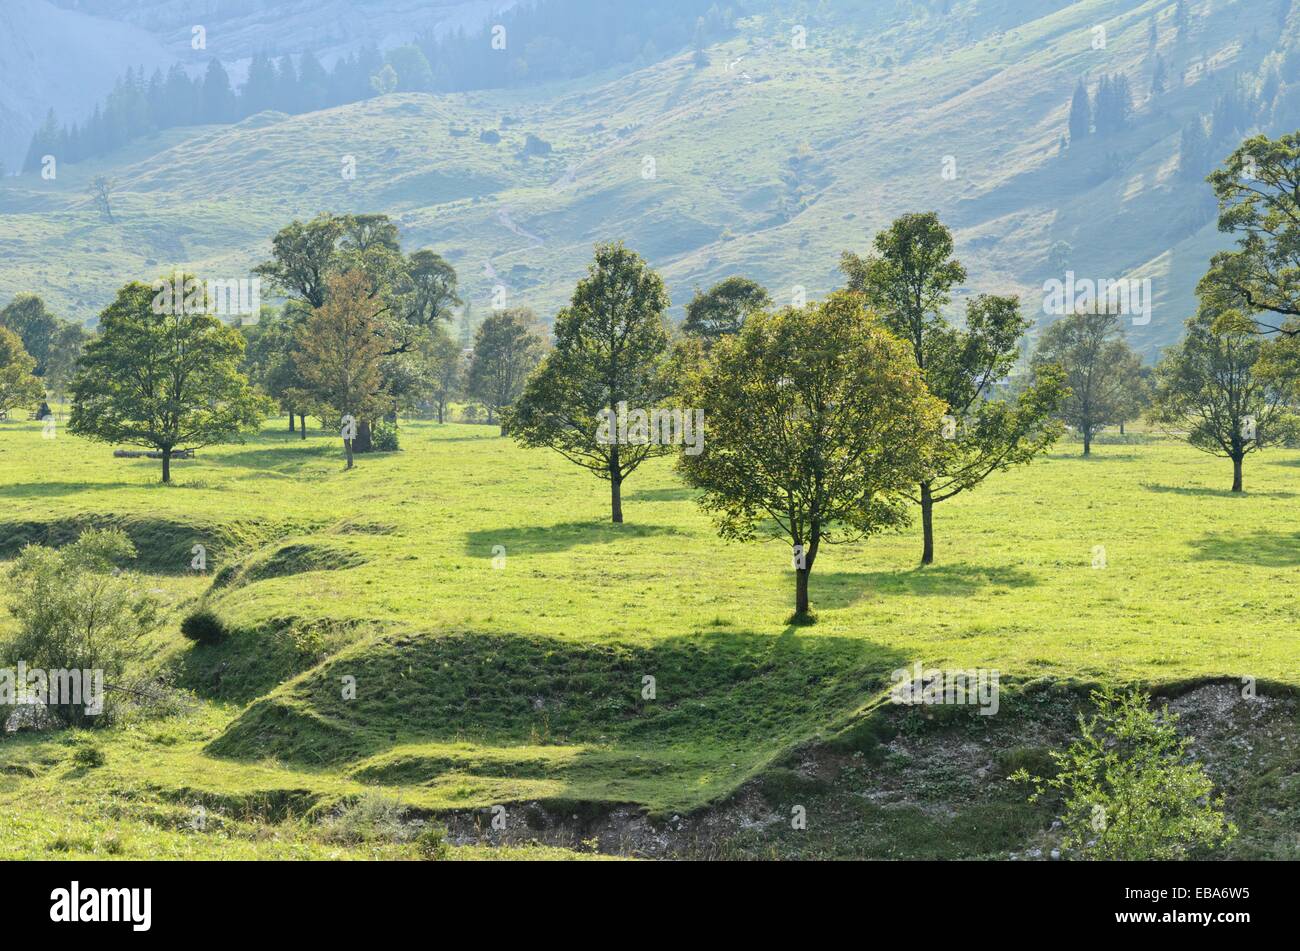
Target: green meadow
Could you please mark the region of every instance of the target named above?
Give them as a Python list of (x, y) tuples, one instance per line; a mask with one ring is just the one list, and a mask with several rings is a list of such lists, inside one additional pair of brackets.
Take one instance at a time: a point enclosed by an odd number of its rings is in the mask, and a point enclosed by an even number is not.
[[(815, 626), (790, 627), (794, 580), (789, 551), (778, 542), (722, 543), (667, 459), (648, 463), (624, 485), (625, 525), (609, 524), (607, 485), (545, 450), (523, 450), (490, 427), (402, 421), (400, 453), (364, 455), (345, 473), (339, 441), (313, 429), (304, 441), (274, 420), (247, 443), (209, 449), (173, 466), (174, 485), (160, 485), (157, 461), (114, 459), (110, 448), (26, 422), (0, 422), (0, 562), (28, 543), (64, 544), (90, 525), (120, 526), (136, 541), (139, 571), (166, 606), (166, 621), (148, 640), (148, 665), (178, 690), (174, 710), (90, 732), (16, 733), (0, 739), (0, 857), (414, 857), (405, 843), (334, 843), (319, 831), (332, 810), (367, 794), (393, 798), (418, 815), (487, 816), (492, 806), (537, 803), (558, 812), (627, 809), (655, 822), (708, 813), (744, 790), (780, 781), (792, 756), (864, 735), (893, 714), (884, 703), (892, 671), (920, 661), (927, 666), (998, 669), (1010, 697), (1117, 681), (1171, 693), (1208, 681), (1253, 678), (1261, 690), (1285, 697), (1300, 683), (1296, 644), (1300, 583), (1300, 451), (1277, 450), (1248, 458), (1245, 495), (1230, 494), (1230, 464), (1155, 435), (1111, 436), (1085, 460), (1073, 442), (936, 509), (937, 564), (921, 570), (919, 529), (822, 550), (811, 580)], [(1025, 795), (999, 791), (999, 813), (1018, 816), (1011, 830), (951, 842), (949, 856), (1008, 852), (1051, 817), (1022, 806)], [(181, 637), (179, 621), (201, 604), (216, 612), (232, 632), (222, 644), (201, 647)], [(547, 847), (459, 845), (452, 857), (553, 857), (575, 853)], [(1275, 781), (1285, 787), (1299, 760), (1290, 758)], [(191, 569), (196, 544), (206, 551), (206, 571)], [(98, 766), (78, 754), (88, 744), (103, 753)]]

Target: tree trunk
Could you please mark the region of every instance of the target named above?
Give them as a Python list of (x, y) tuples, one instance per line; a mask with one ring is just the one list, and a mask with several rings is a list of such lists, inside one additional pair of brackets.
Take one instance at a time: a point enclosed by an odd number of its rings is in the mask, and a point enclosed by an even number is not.
[(1237, 456), (1233, 458), (1234, 472), (1232, 492), (1237, 493), (1243, 492), (1243, 456)]
[(1121, 436), (1125, 436), (1125, 423), (1121, 422), (1119, 425), (1119, 432)]
[(346, 460), (345, 469), (349, 470), (353, 468), (354, 463), (353, 456), (353, 441), (345, 438), (344, 440)]
[(307, 437), (306, 430), (306, 419), (305, 414), (300, 414), (299, 417), (300, 439), (304, 441)]
[(622, 476), (619, 462), (618, 447), (615, 443), (611, 448), (609, 467), (611, 490), (612, 523), (620, 524), (624, 521), (621, 506), (621, 486)]
[(1085, 457), (1090, 456), (1091, 450), (1092, 432), (1090, 427), (1085, 426), (1082, 430), (1084, 443), (1083, 454)]
[(796, 619), (806, 619), (810, 614), (809, 588), (808, 584), (811, 568), (796, 568)]
[(170, 467), (172, 448), (164, 448), (162, 451), (162, 483), (170, 483)]
[(931, 486), (930, 482), (922, 482), (920, 487), (923, 535), (923, 553), (921, 561), (923, 565), (932, 564), (934, 557), (934, 546), (932, 517), (934, 501), (932, 497)]
[(444, 409), (445, 403), (439, 402), (437, 406), (437, 413), (438, 423), (443, 425), (444, 421)]
[(289, 418), (289, 432), (294, 434), (295, 430), (295, 414), (291, 407), (288, 414)]
[(362, 420), (357, 423), (357, 430), (356, 439), (353, 441), (352, 450), (357, 453), (367, 453), (373, 450), (372, 434), (371, 425), (369, 420)]

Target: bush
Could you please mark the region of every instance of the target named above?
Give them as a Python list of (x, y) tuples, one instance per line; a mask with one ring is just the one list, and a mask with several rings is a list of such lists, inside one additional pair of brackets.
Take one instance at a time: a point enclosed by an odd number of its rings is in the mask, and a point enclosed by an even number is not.
[(1062, 851), (1088, 859), (1144, 861), (1182, 859), (1191, 848), (1220, 846), (1235, 836), (1236, 828), (1224, 819), (1222, 797), (1212, 798), (1213, 787), (1201, 764), (1187, 758), (1189, 740), (1180, 738), (1175, 728), (1177, 717), (1164, 708), (1159, 714), (1150, 709), (1150, 697), (1137, 691), (1122, 696), (1109, 689), (1092, 693), (1098, 711), (1089, 721), (1079, 715), (1080, 738), (1065, 751), (1050, 753), (1058, 771), (1053, 777), (1031, 776), (1023, 767), (1009, 778), (1036, 786), (1029, 802), (1037, 802), (1048, 790), (1061, 793), (1064, 805)]
[(442, 860), (448, 858), (449, 848), (446, 838), (446, 829), (440, 825), (430, 820), (425, 822), (415, 840), (417, 848), (424, 859), (431, 860)]
[(494, 145), (501, 141), (501, 136), (496, 130), (488, 129), (484, 129), (481, 133), (479, 138), (481, 142)]
[(552, 150), (552, 146), (546, 141), (532, 133), (527, 133), (526, 136), (522, 154), (526, 156), (536, 155), (541, 156), (549, 155)]
[[(23, 596), (11, 599), (9, 608), (16, 621), (17, 632), (0, 650), (0, 657), (10, 660), (9, 667), (19, 660), (46, 671), (101, 670), (103, 684), (121, 687), (127, 682), (131, 667), (141, 654), (140, 638), (157, 624), (157, 603), (130, 574), (119, 566), (135, 556), (134, 546), (121, 530), (92, 530), (84, 532), (75, 542), (57, 550), (38, 545), (26, 545), (8, 573), (11, 590), (23, 592)], [(45, 709), (67, 726), (109, 723), (120, 692), (108, 690), (100, 714), (91, 713), (86, 703), (62, 702), (68, 698), (49, 696)]]
[(342, 804), (323, 824), (323, 838), (327, 841), (353, 846), (367, 844), (391, 843), (414, 846), (422, 858), (430, 860), (446, 859), (449, 851), (445, 828), (432, 820), (424, 821), (408, 819), (407, 810), (397, 799), (375, 792), (366, 792), (357, 798)]
[(387, 423), (375, 423), (372, 428), (372, 450), (378, 452), (395, 452), (399, 450), (399, 441), (397, 428)]
[(181, 632), (185, 637), (200, 644), (213, 645), (221, 642), (226, 639), (228, 632), (224, 624), (216, 614), (209, 609), (203, 608), (190, 613), (181, 623)]
[(72, 760), (75, 766), (83, 768), (94, 768), (102, 766), (106, 763), (105, 755), (100, 747), (91, 743), (82, 743), (75, 748)]

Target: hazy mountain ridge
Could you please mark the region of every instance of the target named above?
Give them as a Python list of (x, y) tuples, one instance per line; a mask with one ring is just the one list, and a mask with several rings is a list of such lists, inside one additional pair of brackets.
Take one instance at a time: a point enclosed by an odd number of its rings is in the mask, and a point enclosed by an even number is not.
[[(1180, 42), (1171, 25), (1171, 3), (1085, 0), (1026, 20), (1024, 2), (955, 4), (982, 17), (979, 31), (937, 15), (901, 24), (882, 12), (874, 40), (813, 24), (804, 50), (792, 44), (792, 20), (751, 17), (735, 40), (709, 49), (707, 66), (684, 53), (630, 74), (597, 76), (561, 84), (451, 95), (399, 94), (308, 115), (263, 114), (231, 127), (173, 130), (45, 183), (27, 176), (1, 191), (0, 296), (36, 289), (70, 317), (92, 318), (121, 283), (184, 264), (234, 277), (266, 257), (270, 235), (291, 218), (332, 211), (384, 210), (399, 218), (408, 244), (433, 246), (457, 266), (469, 304), (482, 314), (500, 284), (513, 304), (532, 306), (547, 318), (564, 302), (595, 241), (621, 237), (664, 272), (679, 311), (693, 289), (734, 273), (751, 274), (787, 302), (798, 284), (813, 298), (842, 283), (836, 267), (841, 250), (865, 251), (873, 233), (903, 211), (936, 209), (958, 234), (958, 252), (971, 273), (970, 291), (1021, 292), (1028, 312), (1041, 315), (1042, 281), (1070, 270), (1085, 279), (1153, 278), (1151, 323), (1134, 322), (1130, 335), (1148, 357), (1179, 335), (1208, 256), (1226, 240), (1216, 232), (1208, 186), (1177, 177), (1180, 130), (1240, 71), (1254, 71), (1278, 46), (1277, 5), (1233, 0), (1193, 3), (1191, 36)], [(1135, 119), (1124, 134), (1087, 140), (1061, 152), (1071, 92), (1081, 76), (1128, 75), (1135, 98)], [(101, 222), (84, 197), (84, 180), (100, 170), (118, 179), (118, 223)], [(1183, 83), (1147, 103), (1154, 56), (1166, 57)], [(549, 155), (524, 155), (529, 133), (551, 145)], [(1106, 49), (1093, 49), (1094, 25), (1106, 26)], [(341, 175), (345, 155), (358, 161), (355, 180)], [(968, 32), (982, 38), (953, 47), (951, 36)], [(1149, 44), (1150, 17), (1159, 13), (1157, 43)], [(495, 146), (479, 139), (487, 128), (503, 137)], [(1060, 262), (1051, 251), (1063, 243), (1071, 250)], [(900, 53), (923, 41), (932, 51)], [(950, 157), (957, 177), (943, 176)]]
[[(242, 82), (248, 59), (258, 52), (299, 54), (312, 49), (327, 65), (338, 55), (372, 42), (384, 48), (409, 41), (420, 32), (479, 28), (493, 13), (512, 7), (515, 0), (334, 0), (120, 0), (6, 0), (0, 7), (0, 160), (11, 172), (19, 166), (30, 138), (51, 107), (62, 122), (81, 121), (127, 69), (143, 66), (149, 71), (178, 61), (197, 73), (214, 56), (226, 63), (236, 80)], [(203, 29), (202, 46), (195, 48), (195, 27)]]
[(18, 167), (33, 132), (51, 107), (62, 117), (78, 116), (100, 98), (129, 64), (152, 67), (164, 64), (169, 58), (159, 42), (146, 30), (124, 23), (59, 8), (47, 0), (8, 0), (0, 5), (0, 160), (10, 172)]

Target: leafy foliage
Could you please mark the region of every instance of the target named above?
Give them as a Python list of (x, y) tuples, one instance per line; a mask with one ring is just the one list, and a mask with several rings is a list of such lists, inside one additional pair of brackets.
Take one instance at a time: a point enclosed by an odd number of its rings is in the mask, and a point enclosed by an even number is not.
[(1156, 386), (1152, 419), (1170, 430), (1185, 431), (1187, 442), (1202, 451), (1234, 460), (1234, 491), (1242, 491), (1241, 461), (1249, 453), (1286, 442), (1296, 432), (1296, 421), (1288, 406), (1294, 371), (1269, 373), (1256, 372), (1265, 351), (1278, 347), (1259, 338), (1251, 321), (1235, 311), (1222, 314), (1203, 312), (1187, 322), (1187, 334), (1181, 342), (1167, 350), (1156, 371)]
[(680, 456), (679, 466), (688, 483), (704, 491), (699, 503), (714, 516), (721, 537), (748, 541), (760, 531), (788, 540), (797, 550), (796, 617), (810, 615), (807, 583), (823, 541), (850, 541), (906, 524), (905, 489), (924, 478), (939, 434), (942, 404), (930, 395), (905, 345), (886, 331), (880, 321), (866, 312), (860, 296), (841, 291), (820, 304), (751, 316), (738, 335), (719, 339), (709, 360), (687, 371), (682, 397), (687, 405), (702, 409), (707, 429), (702, 454)]
[(155, 292), (147, 285), (135, 281), (120, 290), (114, 303), (101, 315), (98, 335), (87, 344), (72, 385), (73, 403), (69, 431), (94, 440), (151, 447), (163, 452), (163, 482), (170, 481), (169, 460), (174, 449), (194, 450), (218, 442), (237, 441), (243, 433), (256, 428), (269, 410), (268, 400), (254, 392), (239, 367), (245, 344), (238, 332), (206, 312), (206, 305), (155, 308)]
[[(315, 398), (331, 409), (338, 420), (350, 416), (354, 422), (381, 412), (381, 366), (385, 348), (379, 317), (383, 305), (372, 293), (371, 282), (363, 271), (353, 270), (343, 274), (331, 274), (326, 279), (327, 301), (314, 309), (299, 332), (297, 366)], [(352, 438), (344, 435), (348, 469), (353, 465)]]
[(770, 306), (771, 300), (767, 291), (757, 282), (743, 277), (735, 276), (723, 280), (705, 292), (698, 291), (686, 308), (686, 318), (682, 328), (688, 334), (697, 335), (709, 341), (722, 335), (738, 333), (746, 317), (753, 312)]
[(1010, 778), (1035, 785), (1030, 801), (1036, 802), (1050, 791), (1063, 794), (1063, 851), (1085, 859), (1146, 861), (1183, 859), (1195, 848), (1222, 846), (1236, 834), (1235, 826), (1224, 819), (1222, 798), (1212, 799), (1213, 787), (1201, 764), (1187, 759), (1189, 740), (1180, 738), (1175, 727), (1177, 717), (1165, 708), (1158, 714), (1150, 709), (1150, 697), (1136, 691), (1122, 695), (1110, 688), (1091, 694), (1098, 711), (1090, 718), (1079, 717), (1080, 738), (1065, 751), (1050, 754), (1058, 770), (1053, 777), (1032, 777), (1022, 768)]
[(952, 325), (941, 315), (954, 285), (965, 279), (965, 269), (953, 256), (953, 236), (934, 214), (903, 216), (875, 238), (873, 254), (865, 260), (847, 251), (841, 258), (841, 269), (849, 276), (849, 286), (881, 314), (888, 329), (907, 343), (931, 393), (946, 403), (950, 426), (912, 497), (923, 509), (923, 564), (934, 560), (932, 507), (980, 484), (992, 473), (1026, 463), (1052, 445), (1060, 431), (1050, 420), (1065, 395), (1059, 373), (1043, 373), (1012, 401), (993, 398), (993, 388), (1008, 376), (1019, 357), (1019, 341), (1032, 322), (1021, 315), (1019, 298), (981, 295), (968, 302), (964, 329)]
[[(17, 633), (3, 645), (2, 652), (11, 667), (21, 660), (29, 667), (54, 670), (102, 670), (106, 689), (102, 718), (108, 720), (119, 694), (107, 687), (123, 688), (142, 652), (140, 638), (157, 624), (157, 604), (132, 575), (121, 571), (120, 566), (135, 557), (135, 548), (121, 530), (91, 530), (82, 534), (74, 543), (58, 550), (36, 545), (26, 546), (8, 571), (9, 582), (20, 595), (11, 599), (9, 609), (17, 624)], [(79, 725), (97, 720), (83, 705), (51, 702), (48, 707), (64, 724)]]
[(614, 414), (621, 403), (648, 411), (670, 396), (673, 388), (665, 367), (669, 341), (663, 318), (669, 302), (662, 280), (639, 256), (619, 243), (599, 245), (587, 276), (577, 284), (570, 305), (557, 315), (554, 327), (555, 346), (529, 380), (520, 399), (503, 420), (509, 432), (524, 446), (548, 447), (611, 483), (612, 521), (622, 522), (620, 485), (645, 459), (666, 453), (671, 448), (647, 442), (620, 444), (620, 440), (599, 437), (602, 414)]
[(1260, 134), (1245, 141), (1209, 179), (1219, 202), (1219, 230), (1237, 235), (1237, 250), (1216, 253), (1197, 291), (1214, 310), (1236, 309), (1249, 316), (1264, 314), (1275, 319), (1258, 321), (1262, 330), (1298, 334), (1300, 328), (1279, 326), (1283, 320), (1300, 317), (1300, 133), (1291, 133), (1274, 140)]
[(18, 335), (0, 325), (0, 418), (14, 409), (33, 405), (44, 397), (46, 390), (32, 372), (36, 362), (24, 349)]
[(542, 357), (543, 342), (536, 328), (536, 315), (525, 309), (494, 311), (478, 328), (467, 376), (467, 392), (487, 407), (489, 424), (493, 421), (496, 413), (510, 406), (522, 391), (526, 378)]
[(1032, 362), (1037, 385), (1058, 380), (1063, 372), (1067, 390), (1059, 408), (1059, 417), (1077, 430), (1083, 441), (1083, 454), (1089, 456), (1093, 439), (1102, 428), (1129, 419), (1134, 387), (1139, 385), (1140, 359), (1123, 338), (1118, 316), (1101, 311), (1070, 314), (1056, 321), (1043, 332)]

